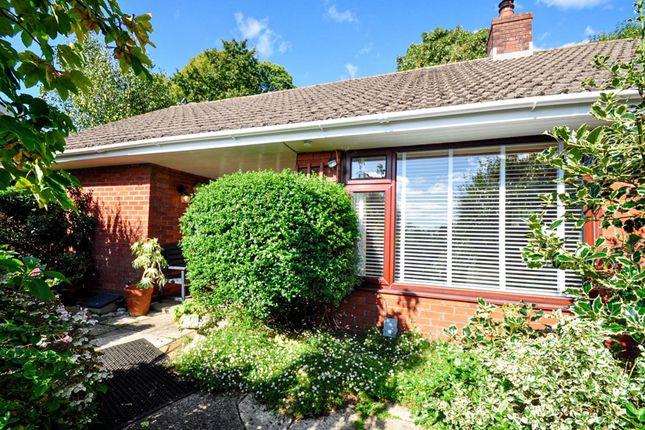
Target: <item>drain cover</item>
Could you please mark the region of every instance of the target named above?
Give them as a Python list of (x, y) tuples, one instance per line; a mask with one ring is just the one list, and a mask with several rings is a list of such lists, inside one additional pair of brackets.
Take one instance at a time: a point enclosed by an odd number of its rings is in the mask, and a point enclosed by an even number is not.
[(195, 391), (191, 384), (182, 380), (162, 364), (167, 360), (167, 356), (145, 339), (140, 339), (125, 344), (113, 346), (102, 351), (101, 360), (106, 368), (111, 372), (112, 376), (107, 382), (108, 390), (105, 394), (99, 395), (100, 407), (99, 415), (93, 428), (113, 429), (122, 427), (134, 420), (154, 412), (162, 407)]

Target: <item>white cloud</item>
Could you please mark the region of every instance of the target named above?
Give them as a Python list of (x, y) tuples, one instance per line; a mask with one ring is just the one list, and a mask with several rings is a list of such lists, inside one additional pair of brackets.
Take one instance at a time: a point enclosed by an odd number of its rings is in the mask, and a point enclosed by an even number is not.
[(244, 39), (248, 39), (254, 45), (256, 50), (261, 57), (269, 58), (274, 53), (276, 45), (278, 52), (285, 53), (291, 46), (291, 44), (270, 28), (268, 18), (259, 19), (249, 16), (245, 16), (241, 11), (234, 14), (238, 29)]
[(538, 36), (538, 40), (541, 41), (543, 41), (551, 36), (551, 33), (549, 32), (544, 32)]
[(606, 0), (538, 0), (538, 2), (550, 7), (554, 6), (563, 9), (581, 9), (593, 7), (600, 5), (606, 2)]
[(350, 23), (357, 22), (358, 20), (354, 13), (349, 10), (339, 11), (336, 6), (333, 4), (327, 8), (327, 15), (333, 20), (339, 23), (346, 23), (344, 22)]
[(282, 40), (279, 44), (278, 47), (278, 52), (283, 53), (287, 52), (291, 47), (292, 46), (290, 42)]
[(358, 72), (359, 68), (356, 66), (350, 63), (345, 64), (345, 68), (350, 77), (351, 78), (355, 78), (355, 77)]
[(246, 39), (252, 39), (258, 36), (262, 32), (268, 28), (268, 19), (259, 20), (253, 17), (245, 17), (241, 12), (237, 12), (234, 16), (237, 23), (238, 28), (242, 35)]
[(596, 35), (600, 32), (591, 27), (590, 25), (587, 25), (585, 29), (584, 34), (587, 37), (591, 37)]
[(370, 53), (373, 49), (373, 44), (371, 43), (363, 47), (358, 51), (358, 55), (365, 55)]
[(569, 47), (582, 45), (590, 42), (587, 40), (582, 40), (584, 41), (576, 42), (569, 42), (562, 45), (557, 48), (565, 48)]

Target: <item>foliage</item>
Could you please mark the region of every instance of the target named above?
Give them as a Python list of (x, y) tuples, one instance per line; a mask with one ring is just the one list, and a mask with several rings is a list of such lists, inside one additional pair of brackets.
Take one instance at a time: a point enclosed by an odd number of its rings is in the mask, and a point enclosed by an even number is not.
[(82, 57), (81, 64), (85, 75), (89, 81), (83, 92), (73, 94), (63, 103), (56, 93), (48, 93), (48, 98), (64, 112), (69, 115), (77, 129), (84, 129), (160, 109), (176, 104), (176, 100), (173, 94), (170, 79), (160, 72), (152, 73), (151, 77), (144, 77), (136, 75), (131, 69), (124, 73), (105, 45), (95, 38), (88, 38), (79, 45), (79, 53)]
[(90, 323), (84, 313), (71, 314), (56, 300), (42, 301), (51, 295), (48, 283), (63, 277), (59, 274), (50, 272), (34, 258), (17, 259), (15, 253), (0, 249), (0, 343), (0, 428), (80, 428), (87, 424), (94, 414), (92, 401), (98, 391), (103, 389), (99, 382), (107, 375), (101, 370), (96, 354), (91, 346), (88, 333)]
[(96, 278), (96, 267), (92, 253), (95, 227), (97, 223), (94, 211), (91, 195), (76, 189), (70, 192), (77, 210), (65, 210), (57, 205), (50, 206), (47, 210), (38, 207), (37, 203), (29, 194), (12, 190), (0, 191), (0, 242), (8, 245), (10, 249), (21, 255), (30, 255), (37, 258), (50, 269), (63, 273), (72, 287), (91, 287)]
[[(578, 298), (572, 310), (580, 317), (603, 320), (603, 326), (614, 334), (617, 348), (627, 348), (630, 356), (638, 354), (637, 345), (645, 345), (645, 269), (643, 262), (645, 215), (645, 143), (644, 139), (645, 103), (645, 19), (642, 0), (636, 1), (640, 42), (634, 58), (627, 63), (609, 64), (606, 57), (595, 58), (596, 66), (607, 70), (611, 77), (600, 87), (622, 91), (637, 88), (639, 95), (627, 101), (614, 91), (603, 93), (590, 112), (602, 125), (592, 128), (585, 125), (576, 130), (558, 126), (549, 134), (565, 144), (563, 152), (552, 149), (545, 151), (541, 158), (543, 162), (563, 171), (563, 181), (573, 191), (559, 195), (552, 194), (543, 197), (547, 205), (554, 206), (559, 198), (568, 209), (565, 218), (576, 223), (579, 228), (589, 223), (601, 226), (604, 236), (594, 244), (579, 243), (575, 250), (567, 250), (558, 232), (563, 217), (547, 225), (540, 214), (531, 215), (529, 222), (531, 230), (529, 243), (522, 254), (530, 267), (541, 267), (547, 263), (561, 269), (569, 269), (581, 275), (585, 280), (582, 288), (569, 291)], [(574, 209), (585, 208), (585, 212)]]
[(143, 269), (142, 279), (137, 284), (137, 288), (152, 288), (155, 286), (163, 287), (167, 282), (164, 274), (163, 269), (168, 267), (168, 263), (163, 255), (163, 249), (159, 243), (157, 238), (149, 238), (135, 242), (131, 246), (132, 253), (135, 258), (132, 263), (132, 267), (136, 269)]
[[(409, 370), (398, 377), (400, 400), (416, 410), (420, 422), (432, 428), (449, 429), (467, 428), (528, 429), (631, 428), (645, 402), (642, 378), (631, 377), (604, 345), (603, 329), (598, 322), (563, 315), (557, 311), (552, 315), (558, 322), (549, 330), (536, 330), (529, 327), (536, 322), (529, 306), (510, 306), (499, 310), (485, 304), (473, 320), (457, 338), (461, 342), (435, 346), (424, 358), (425, 365)], [(493, 311), (501, 312), (501, 318), (496, 321), (490, 316)], [(629, 407), (635, 412), (633, 418), (626, 413)]]
[(629, 21), (625, 21), (617, 25), (615, 30), (611, 32), (607, 33), (600, 33), (593, 36), (591, 38), (592, 41), (603, 41), (623, 39), (636, 39), (640, 37), (640, 31), (639, 26), (634, 23)]
[(294, 88), (291, 76), (283, 67), (275, 64), (258, 60), (255, 49), (248, 49), (246, 40), (238, 41), (234, 39), (230, 41), (222, 41), (223, 46), (221, 50), (215, 49), (207, 50), (202, 52), (190, 60), (188, 64), (172, 78), (177, 98), (184, 99), (189, 102), (202, 102), (249, 95)]
[[(48, 0), (44, 1), (0, 0), (0, 154), (0, 190), (12, 186), (32, 192), (41, 206), (55, 200), (67, 208), (74, 206), (64, 189), (78, 182), (63, 171), (54, 171), (52, 167), (55, 155), (63, 151), (66, 137), (74, 128), (71, 119), (54, 106), (42, 99), (29, 94), (26, 89), (39, 85), (45, 91), (56, 91), (63, 101), (86, 88), (90, 83), (84, 73), (79, 43), (64, 43), (73, 34), (82, 42), (91, 34), (102, 35), (105, 43), (112, 44), (114, 55), (123, 69), (131, 68), (138, 75), (147, 75), (150, 62), (145, 53), (146, 45), (151, 44), (148, 37), (152, 29), (149, 15), (125, 15), (115, 0)], [(61, 66), (56, 68), (55, 57)]]
[(349, 198), (342, 186), (320, 178), (309, 178), (299, 174), (286, 170), (280, 173), (266, 171), (231, 174), (198, 189), (180, 223), (183, 238), (181, 243), (187, 263), (192, 295), (199, 301), (213, 305), (236, 303), (262, 319), (271, 316), (293, 317), (290, 321), (298, 321), (312, 314), (317, 307), (326, 304), (336, 305), (357, 285), (357, 257), (358, 223)]
[(298, 336), (293, 336), (268, 328), (258, 321), (239, 313), (235, 313), (229, 317), (228, 324), (210, 334), (207, 339), (182, 355), (174, 364), (180, 372), (201, 382), (214, 391), (238, 390), (254, 394), (259, 401), (296, 417), (304, 417), (321, 415), (346, 405), (348, 399), (391, 397), (394, 371), (414, 363), (415, 359), (427, 346), (427, 341), (412, 332), (406, 332), (396, 340), (385, 338), (377, 332), (372, 332), (365, 338), (344, 336), (338, 337), (322, 332), (306, 332)]
[(488, 28), (471, 32), (464, 30), (461, 26), (457, 26), (454, 30), (438, 28), (429, 33), (423, 32), (421, 36), (422, 41), (418, 44), (411, 44), (408, 48), (406, 54), (397, 58), (397, 69), (401, 71), (436, 65), (482, 58), (487, 56), (487, 43), (489, 32)]
[(540, 323), (544, 316), (544, 311), (536, 309), (536, 306), (521, 302), (517, 304), (508, 304), (501, 307), (501, 309), (494, 305), (489, 304), (480, 299), (478, 307), (466, 326), (460, 331), (453, 325), (447, 330), (450, 337), (458, 344), (468, 348), (487, 345), (495, 346), (496, 342), (524, 337), (531, 338), (540, 337), (549, 332), (551, 327)]
[(216, 309), (214, 312), (213, 309), (208, 309), (201, 303), (190, 298), (186, 298), (180, 305), (173, 307), (173, 318), (177, 323), (183, 315), (194, 315), (203, 316), (208, 315), (213, 317), (213, 320), (219, 320), (223, 318), (226, 311), (226, 308)]

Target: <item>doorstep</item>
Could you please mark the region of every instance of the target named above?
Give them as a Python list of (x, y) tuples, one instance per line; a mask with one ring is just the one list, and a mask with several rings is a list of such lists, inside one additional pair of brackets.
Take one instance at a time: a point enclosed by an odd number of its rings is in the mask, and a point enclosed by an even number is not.
[(195, 331), (178, 328), (173, 319), (173, 309), (179, 304), (174, 301), (167, 302), (153, 303), (149, 315), (138, 317), (131, 317), (125, 308), (120, 308), (113, 312), (98, 317), (98, 323), (91, 329), (91, 334), (95, 336), (94, 344), (98, 351), (106, 348), (144, 338), (165, 353), (177, 350), (186, 338), (194, 336)]

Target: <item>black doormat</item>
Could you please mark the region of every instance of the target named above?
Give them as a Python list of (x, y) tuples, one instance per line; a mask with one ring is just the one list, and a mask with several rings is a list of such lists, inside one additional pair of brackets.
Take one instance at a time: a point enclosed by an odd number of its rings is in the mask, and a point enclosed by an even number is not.
[(100, 407), (99, 414), (92, 428), (107, 429), (115, 429), (123, 427), (135, 420), (150, 414), (163, 407), (196, 391), (191, 384), (182, 380), (164, 366), (167, 356), (145, 339), (141, 339), (108, 348), (102, 351), (101, 361), (113, 377), (107, 381), (108, 391), (99, 396)]

